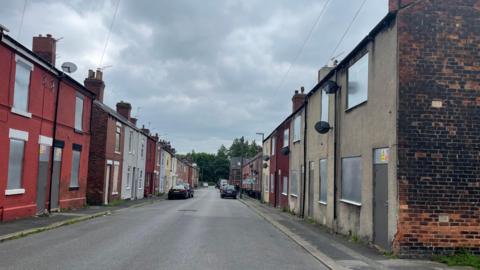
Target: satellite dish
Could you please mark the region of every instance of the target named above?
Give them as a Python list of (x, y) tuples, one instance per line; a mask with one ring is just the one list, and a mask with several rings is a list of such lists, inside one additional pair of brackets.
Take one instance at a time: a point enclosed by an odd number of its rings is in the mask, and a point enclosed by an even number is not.
[(266, 168), (264, 169), (268, 168), (268, 164), (267, 163), (263, 163), (263, 168)]
[(322, 121), (318, 122), (317, 122), (314, 127), (317, 132), (321, 134), (324, 134), (328, 132), (331, 128), (328, 122)]
[(62, 70), (67, 73), (73, 73), (77, 70), (77, 66), (74, 63), (70, 62), (64, 62), (61, 66)]
[(284, 146), (286, 147), (281, 148), (280, 152), (284, 155), (288, 155), (290, 152), (290, 150), (288, 146)]

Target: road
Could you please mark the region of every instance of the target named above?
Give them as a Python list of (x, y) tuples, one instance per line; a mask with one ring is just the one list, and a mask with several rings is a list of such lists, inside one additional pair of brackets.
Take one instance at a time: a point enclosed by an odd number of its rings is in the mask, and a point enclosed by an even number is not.
[(220, 199), (217, 190), (211, 188), (198, 190), (194, 199), (185, 200), (163, 201), (137, 208), (130, 208), (102, 217), (6, 242), (0, 244), (0, 269), (170, 269), (320, 269), (325, 269), (317, 260), (239, 201), (231, 199)]

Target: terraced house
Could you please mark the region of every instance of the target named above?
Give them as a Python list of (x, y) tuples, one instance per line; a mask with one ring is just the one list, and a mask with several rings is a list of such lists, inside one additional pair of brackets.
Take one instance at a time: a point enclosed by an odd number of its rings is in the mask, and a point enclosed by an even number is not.
[(478, 158), (480, 121), (477, 116), (480, 112), (480, 79), (478, 67), (478, 46), (480, 39), (480, 9), (477, 1), (462, 0), (448, 1), (419, 0), (414, 1), (390, 0), (388, 14), (339, 64), (323, 68), (319, 73), (319, 82), (308, 94), (302, 108), (295, 116), (302, 114), (304, 126), (300, 140), (304, 140), (305, 149), (296, 149), (295, 142), (290, 143), (290, 176), (300, 168), (302, 185), (300, 207), (290, 201), (290, 209), (300, 209), (300, 216), (310, 217), (339, 233), (354, 236), (373, 243), (382, 250), (391, 250), (400, 255), (417, 256), (439, 253), (447, 253), (463, 248), (480, 253), (479, 225), (480, 220), (479, 179), (480, 168)]
[(56, 50), (56, 41), (51, 35), (34, 37), (32, 51), (5, 34), (4, 27), (0, 31), (0, 69), (2, 78), (0, 80), (0, 150), (0, 189), (3, 193), (0, 197), (0, 221), (9, 220), (56, 210), (63, 208), (77, 208), (85, 206), (90, 138), (90, 121), (91, 105), (94, 94), (62, 71), (55, 68)]

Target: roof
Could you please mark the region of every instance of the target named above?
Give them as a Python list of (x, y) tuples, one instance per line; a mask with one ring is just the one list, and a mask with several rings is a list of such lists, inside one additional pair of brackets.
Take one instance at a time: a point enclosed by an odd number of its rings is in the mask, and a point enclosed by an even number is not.
[(32, 61), (53, 73), (58, 77), (63, 78), (74, 84), (80, 90), (85, 94), (89, 95), (91, 97), (96, 97), (95, 93), (86, 88), (85, 86), (74, 79), (67, 74), (62, 71), (58, 69), (51, 63), (45, 60), (23, 45), (11, 37), (3, 33), (0, 33), (0, 40), (5, 44), (15, 51), (15, 52)]
[(351, 59), (369, 42), (381, 31), (390, 25), (391, 22), (395, 19), (397, 11), (392, 11), (387, 14), (369, 33), (368, 35), (363, 38), (347, 56), (328, 73), (324, 77), (324, 78), (317, 83), (307, 94), (304, 102), (299, 108), (284, 119), (264, 140), (263, 143), (270, 138), (275, 132), (278, 129), (288, 120), (294, 115), (303, 109), (308, 102), (309, 97), (319, 90), (322, 85), (327, 81), (340, 69), (346, 66)]

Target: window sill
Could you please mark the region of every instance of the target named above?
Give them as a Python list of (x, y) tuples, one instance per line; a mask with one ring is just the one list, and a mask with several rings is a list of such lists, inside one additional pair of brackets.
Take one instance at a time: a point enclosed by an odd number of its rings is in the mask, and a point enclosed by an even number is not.
[(118, 195), (118, 192), (112, 192), (112, 195)]
[(32, 114), (28, 112), (12, 107), (11, 110), (12, 113), (28, 118), (32, 118)]
[(357, 202), (352, 201), (344, 199), (340, 199), (340, 201), (344, 203), (353, 205), (358, 206), (362, 206), (362, 204)]
[(289, 195), (286, 193), (281, 193), (282, 195), (287, 196)]
[(300, 139), (296, 139), (298, 140), (294, 140), (293, 143), (294, 144), (298, 143), (302, 140)]
[(366, 100), (362, 102), (356, 105), (355, 105), (352, 107), (345, 109), (346, 114), (347, 113), (367, 103), (368, 100)]
[(298, 198), (298, 195), (292, 194), (290, 194), (291, 197)]
[(128, 186), (128, 187), (125, 188), (128, 190), (132, 189)]
[(116, 154), (121, 154), (121, 152), (117, 151), (113, 152)]
[(80, 187), (79, 186), (75, 186), (73, 187), (69, 187), (69, 191), (74, 191), (79, 190)]
[(85, 133), (81, 130), (79, 130), (75, 128), (74, 131), (76, 133), (81, 134)]
[(23, 194), (25, 193), (25, 189), (21, 188), (19, 189), (9, 189), (5, 190), (5, 195), (14, 195)]
[(322, 201), (318, 201), (318, 203), (326, 206), (327, 204), (327, 203)]

